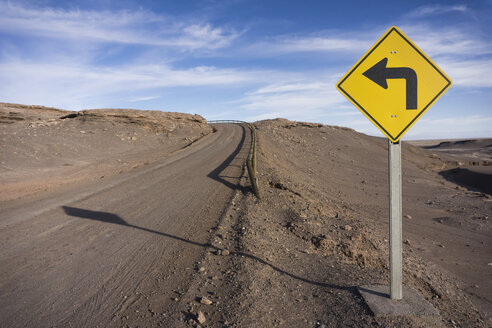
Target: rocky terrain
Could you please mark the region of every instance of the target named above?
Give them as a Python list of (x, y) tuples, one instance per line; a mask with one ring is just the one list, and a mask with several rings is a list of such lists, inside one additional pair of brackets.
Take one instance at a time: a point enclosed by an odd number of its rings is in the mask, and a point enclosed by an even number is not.
[(210, 133), (212, 129), (201, 116), (169, 112), (111, 109), (86, 110), (73, 112), (39, 106), (34, 106), (0, 103), (0, 201), (11, 200), (41, 191), (48, 190), (69, 184), (91, 181), (123, 172), (146, 164), (191, 144), (198, 139)]
[[(161, 276), (149, 277), (148, 290), (140, 290), (111, 322), (114, 327), (432, 327), (492, 327), (492, 246), (490, 177), (492, 140), (451, 141), (403, 143), (403, 196), (404, 284), (414, 288), (440, 312), (439, 318), (398, 318), (374, 317), (358, 293), (356, 287), (369, 284), (389, 284), (387, 142), (384, 138), (370, 137), (347, 128), (277, 119), (256, 122), (258, 137), (258, 175), (262, 198), (259, 202), (250, 190), (245, 168), (233, 197), (208, 234), (208, 241), (186, 240), (200, 254), (192, 267), (174, 269), (171, 263), (166, 270), (170, 276), (189, 269), (194, 271), (189, 280), (166, 291), (157, 287), (164, 283)], [(106, 109), (69, 112), (51, 108), (0, 103), (0, 205), (35, 194), (99, 181), (151, 163), (210, 135), (213, 129), (201, 116), (166, 112)]]
[(259, 203), (253, 195), (237, 193), (229, 209), (213, 232), (211, 244), (203, 260), (196, 264), (196, 277), (188, 291), (176, 291), (175, 298), (182, 313), (166, 314), (183, 322), (182, 326), (225, 327), (367, 327), (372, 326), (395, 327), (488, 327), (492, 324), (491, 317), (492, 300), (491, 225), (489, 219), (492, 213), (491, 195), (475, 185), (464, 188), (441, 173), (465, 165), (490, 165), (490, 140), (481, 142), (484, 156), (465, 162), (454, 161), (450, 153), (418, 148), (407, 143), (403, 143), (404, 265), (404, 284), (413, 287), (439, 311), (440, 317), (434, 319), (374, 317), (356, 290), (361, 284), (389, 284), (388, 241), (387, 140), (382, 138), (370, 137), (345, 128), (277, 119), (256, 123), (259, 142), (258, 165), (262, 199)]

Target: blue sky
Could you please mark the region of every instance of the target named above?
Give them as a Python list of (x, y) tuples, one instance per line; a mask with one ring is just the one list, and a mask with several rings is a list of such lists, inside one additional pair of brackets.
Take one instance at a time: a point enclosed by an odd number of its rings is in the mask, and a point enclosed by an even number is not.
[(335, 84), (390, 26), (397, 26), (425, 52), (453, 81), (453, 86), (407, 133), (403, 139), (492, 137), (492, 0), (474, 1), (287, 1), (249, 1), (245, 0), (199, 1), (133, 1), (129, 0), (67, 1), (0, 1), (0, 101), (51, 106), (74, 110), (92, 108), (132, 108), (197, 113), (208, 119), (237, 119), (251, 121), (276, 117), (346, 126), (371, 135), (382, 135), (363, 115), (336, 90)]

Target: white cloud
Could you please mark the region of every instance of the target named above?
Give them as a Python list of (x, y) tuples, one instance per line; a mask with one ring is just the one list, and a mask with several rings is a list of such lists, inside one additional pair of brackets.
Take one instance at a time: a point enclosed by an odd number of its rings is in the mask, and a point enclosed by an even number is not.
[(450, 117), (438, 119), (433, 119), (424, 117), (413, 126), (405, 136), (405, 139), (409, 140), (414, 139), (433, 139), (456, 138), (475, 138), (492, 137), (492, 117), (489, 117), (481, 115), (470, 115), (472, 116), (458, 117)]
[[(12, 102), (53, 105), (64, 108), (77, 109), (95, 106), (90, 100), (104, 98), (107, 102), (110, 98), (113, 104), (128, 100), (128, 93), (143, 92), (147, 94), (152, 90), (173, 87), (208, 86), (217, 86), (228, 87), (232, 85), (240, 85), (252, 83), (265, 82), (267, 78), (275, 79), (279, 73), (268, 71), (243, 71), (232, 69), (223, 69), (202, 66), (179, 70), (165, 65), (150, 64), (128, 65), (117, 67), (106, 67), (102, 68), (93, 66), (73, 63), (34, 63), (26, 61), (16, 60), (0, 63), (0, 100)], [(114, 97), (119, 93), (125, 94), (119, 99)], [(147, 97), (138, 95), (134, 97)]]
[(308, 37), (304, 38), (291, 38), (293, 39), (286, 38), (279, 40), (275, 43), (267, 45), (268, 44), (260, 44), (259, 47), (263, 47), (269, 51), (280, 53), (303, 52), (307, 52), (320, 51), (324, 52), (345, 51), (343, 52), (352, 51), (360, 51), (367, 48), (369, 45), (368, 41), (350, 38), (344, 39), (340, 39), (333, 37)]
[(240, 101), (242, 108), (255, 113), (250, 115), (247, 119), (251, 121), (269, 118), (282, 117), (297, 120), (302, 116), (302, 120), (308, 120), (319, 121), (333, 113), (334, 107), (344, 103), (346, 101), (340, 93), (336, 90), (334, 81), (301, 81), (286, 83), (279, 83), (271, 84), (249, 93)]
[(401, 30), (406, 34), (429, 56), (459, 56), (464, 55), (469, 56), (488, 55), (492, 55), (492, 45), (489, 41), (477, 37), (475, 33), (454, 28), (444, 27), (437, 28), (424, 24), (409, 24), (401, 26)]
[[(387, 28), (375, 28), (367, 31), (346, 33), (341, 36), (337, 31), (322, 32), (323, 36), (297, 35), (287, 35), (271, 38), (266, 41), (261, 41), (246, 48), (246, 54), (253, 56), (267, 56), (285, 54), (312, 52), (351, 54), (364, 54), (384, 32)], [(478, 34), (468, 30), (446, 26), (435, 27), (424, 22), (414, 22), (398, 24), (399, 28), (406, 34), (427, 54), (432, 57), (445, 55), (452, 56), (475, 56), (492, 54), (492, 44)]]
[(366, 39), (363, 37), (358, 38), (354, 36), (341, 37), (333, 35), (330, 33), (324, 32), (325, 36), (309, 36), (287, 35), (271, 38), (268, 40), (258, 42), (246, 47), (245, 51), (250, 55), (255, 56), (267, 56), (279, 54), (283, 54), (309, 52), (359, 52), (367, 50), (370, 45), (371, 38)]
[[(346, 32), (342, 35), (336, 31), (319, 32), (319, 36), (303, 35), (286, 35), (275, 37), (253, 44), (245, 49), (247, 54), (253, 56), (267, 56), (285, 54), (313, 52), (351, 54), (359, 53), (361, 55), (366, 52), (385, 31), (386, 28), (374, 28), (366, 31)], [(479, 37), (474, 33), (455, 28), (443, 27), (435, 27), (423, 22), (408, 24), (399, 24), (400, 29), (406, 34), (421, 48), (430, 56), (447, 54), (458, 55), (475, 55), (492, 54), (492, 46), (490, 42)]]
[(131, 102), (142, 102), (157, 99), (161, 96), (141, 96), (139, 97), (131, 97), (127, 99), (126, 100), (126, 101)]
[(454, 86), (470, 87), (468, 88), (492, 87), (492, 58), (487, 59), (465, 60), (458, 60), (460, 59), (446, 57), (439, 60), (439, 65), (442, 69), (452, 79)]
[(80, 41), (101, 42), (176, 47), (189, 50), (200, 49), (215, 49), (229, 45), (233, 40), (239, 36), (238, 32), (212, 26), (208, 23), (184, 23), (170, 17), (163, 17), (146, 10), (98, 11), (76, 10), (66, 10), (47, 8), (24, 7), (16, 4), (0, 2), (0, 30), (16, 35), (32, 35), (50, 38)]
[(303, 83), (297, 82), (299, 83), (290, 83), (284, 84), (286, 83), (268, 85), (255, 91), (251, 94), (280, 93), (306, 91), (321, 90), (333, 87), (333, 84), (317, 82)]
[(408, 16), (411, 17), (425, 17), (425, 16), (441, 14), (452, 12), (458, 12), (466, 14), (470, 12), (470, 9), (465, 5), (455, 5), (447, 6), (437, 4), (439, 5), (428, 5), (419, 7), (411, 12)]
[[(419, 48), (431, 58), (452, 80), (454, 86), (482, 88), (483, 87), (492, 87), (492, 43), (488, 40), (479, 37), (480, 34), (467, 30), (448, 27), (438, 27), (432, 26), (426, 23), (420, 23), (416, 24), (400, 25), (401, 30), (411, 38)], [(445, 9), (453, 11), (452, 7)], [(439, 10), (445, 10), (439, 6)], [(455, 8), (454, 10), (461, 10), (459, 8)]]

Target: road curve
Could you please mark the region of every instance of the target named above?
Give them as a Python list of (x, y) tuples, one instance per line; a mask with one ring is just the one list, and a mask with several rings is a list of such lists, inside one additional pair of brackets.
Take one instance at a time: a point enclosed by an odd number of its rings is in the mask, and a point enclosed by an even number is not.
[(39, 327), (62, 326), (87, 327), (117, 325), (114, 319), (140, 298), (159, 290), (164, 304), (176, 286), (185, 284), (194, 263), (205, 251), (199, 244), (208, 242), (210, 228), (216, 224), (235, 190), (239, 188), (239, 178), (242, 172), (242, 165), (247, 155), (250, 135), (241, 125), (217, 125), (217, 131), (192, 145), (162, 160), (117, 176), (59, 192), (1, 204), (0, 217), (0, 327)]

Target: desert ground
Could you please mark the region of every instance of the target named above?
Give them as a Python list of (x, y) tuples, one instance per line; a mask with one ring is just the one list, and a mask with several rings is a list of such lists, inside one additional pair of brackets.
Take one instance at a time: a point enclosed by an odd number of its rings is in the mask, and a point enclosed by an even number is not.
[(110, 109), (70, 112), (52, 108), (2, 103), (0, 107), (0, 263), (1, 327), (39, 326), (114, 327), (492, 327), (492, 193), (492, 139), (415, 141), (402, 143), (403, 196), (404, 284), (413, 288), (439, 311), (439, 318), (375, 317), (357, 291), (357, 285), (389, 284), (387, 139), (373, 137), (342, 127), (277, 119), (254, 122), (258, 136), (258, 173), (261, 201), (252, 194), (243, 163), (249, 150), (249, 131), (238, 125), (208, 124), (202, 116), (166, 112)]

